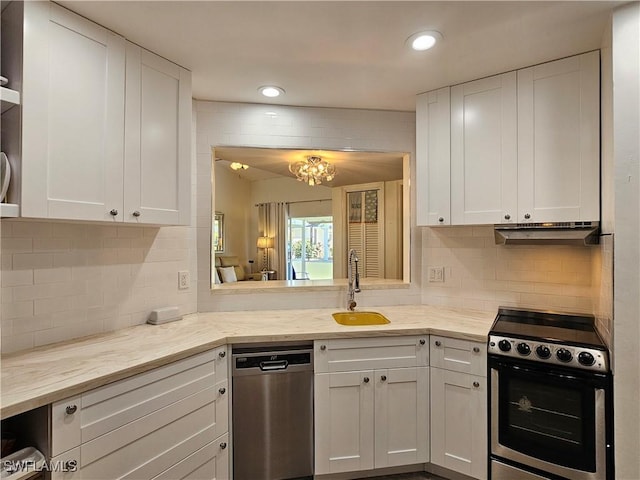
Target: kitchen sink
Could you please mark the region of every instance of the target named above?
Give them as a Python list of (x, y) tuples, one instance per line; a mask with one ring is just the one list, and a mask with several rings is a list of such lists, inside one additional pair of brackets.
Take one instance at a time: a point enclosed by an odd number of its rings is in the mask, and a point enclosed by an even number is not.
[(390, 322), (386, 317), (381, 314), (376, 312), (365, 311), (349, 312), (337, 312), (332, 314), (335, 321), (341, 325), (350, 326), (380, 325), (390, 323)]

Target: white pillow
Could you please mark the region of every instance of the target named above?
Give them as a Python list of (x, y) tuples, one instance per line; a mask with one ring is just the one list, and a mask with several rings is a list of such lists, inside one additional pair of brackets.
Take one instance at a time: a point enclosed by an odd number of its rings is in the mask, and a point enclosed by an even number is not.
[(220, 284), (222, 283), (220, 279), (219, 273), (217, 268), (214, 268), (215, 277), (214, 278), (214, 284)]
[(235, 271), (233, 266), (228, 266), (230, 267), (220, 267), (219, 270), (221, 277), (223, 283), (228, 283), (237, 282), (237, 279)]

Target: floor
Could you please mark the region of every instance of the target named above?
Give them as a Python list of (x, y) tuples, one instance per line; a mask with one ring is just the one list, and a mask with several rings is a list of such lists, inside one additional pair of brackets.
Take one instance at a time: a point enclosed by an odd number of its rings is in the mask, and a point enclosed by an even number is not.
[[(384, 476), (370, 477), (368, 478), (373, 478), (375, 480), (445, 480), (441, 477), (425, 472), (416, 472), (414, 473), (407, 473), (391, 475)], [(365, 480), (363, 479), (357, 479), (360, 480)]]

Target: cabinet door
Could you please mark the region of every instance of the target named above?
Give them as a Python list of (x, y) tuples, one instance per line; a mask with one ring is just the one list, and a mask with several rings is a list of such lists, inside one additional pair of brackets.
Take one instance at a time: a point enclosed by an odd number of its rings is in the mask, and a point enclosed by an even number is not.
[(429, 371), (428, 367), (380, 370), (374, 371), (375, 391), (375, 468), (379, 468), (428, 462), (429, 446)]
[(431, 463), (480, 479), (485, 479), (487, 472), (487, 399), (486, 378), (437, 368), (431, 368)]
[(450, 87), (441, 89), (423, 94), (418, 96), (416, 110), (416, 134), (417, 148), (416, 167), (417, 225), (450, 225), (450, 169), (451, 162), (450, 151)]
[(124, 219), (128, 222), (159, 224), (189, 224), (190, 186), (191, 96), (191, 74), (187, 70), (133, 44), (127, 42), (126, 57), (126, 116), (124, 197), (125, 201)]
[(528, 68), (518, 71), (518, 205), (520, 222), (599, 221), (599, 163), (600, 153), (599, 136), (599, 52), (584, 54)]
[(315, 475), (322, 474), (352, 471), (368, 470), (374, 468), (374, 388), (373, 371), (358, 371), (352, 372), (321, 374), (315, 376), (314, 406), (315, 440)]
[(452, 224), (485, 224), (508, 223), (515, 221), (517, 216), (517, 126), (516, 73), (512, 72), (451, 87), (451, 206)]
[(24, 50), (21, 204), (22, 215), (28, 217), (94, 220), (112, 220), (111, 209), (121, 211), (124, 140), (125, 39), (53, 3), (45, 2), (24, 2), (25, 25)]

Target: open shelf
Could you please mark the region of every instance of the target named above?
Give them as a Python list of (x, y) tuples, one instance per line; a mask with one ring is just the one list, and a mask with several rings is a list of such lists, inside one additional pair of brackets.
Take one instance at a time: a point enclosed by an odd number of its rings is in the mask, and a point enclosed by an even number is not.
[(0, 87), (1, 113), (3, 113), (10, 108), (16, 105), (20, 105), (20, 92), (3, 87)]

